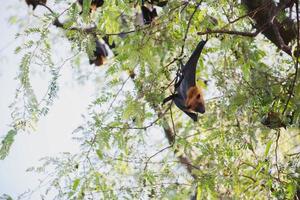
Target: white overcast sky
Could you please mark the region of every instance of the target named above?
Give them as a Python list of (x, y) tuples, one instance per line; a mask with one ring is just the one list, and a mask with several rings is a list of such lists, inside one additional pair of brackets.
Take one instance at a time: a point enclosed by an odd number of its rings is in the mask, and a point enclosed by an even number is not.
[[(82, 121), (81, 114), (85, 114), (87, 107), (92, 100), (95, 89), (93, 82), (88, 80), (84, 85), (78, 85), (73, 77), (70, 64), (67, 62), (62, 71), (62, 75), (60, 78), (60, 88), (58, 96), (48, 115), (39, 121), (37, 129), (30, 134), (21, 134), (17, 135), (9, 155), (4, 161), (0, 161), (0, 195), (5, 194), (11, 195), (14, 199), (20, 194), (30, 188), (35, 188), (38, 184), (39, 176), (33, 173), (25, 172), (27, 168), (41, 164), (38, 160), (44, 156), (53, 156), (57, 155), (61, 152), (73, 152), (77, 150), (78, 146), (71, 138), (71, 133)], [(9, 129), (9, 124), (11, 123), (10, 112), (8, 107), (13, 100), (18, 81), (15, 79), (17, 75), (20, 57), (14, 54), (14, 50), (21, 42), (21, 40), (15, 40), (15, 35), (19, 30), (18, 26), (9, 25), (8, 20), (10, 16), (16, 15), (23, 18), (29, 24), (33, 17), (28, 17), (29, 11), (23, 0), (12, 0), (6, 1), (2, 0), (0, 10), (0, 34), (1, 38), (0, 43), (0, 137), (3, 137)], [(68, 46), (66, 46), (66, 52), (68, 52)], [(38, 90), (39, 86), (34, 86)]]

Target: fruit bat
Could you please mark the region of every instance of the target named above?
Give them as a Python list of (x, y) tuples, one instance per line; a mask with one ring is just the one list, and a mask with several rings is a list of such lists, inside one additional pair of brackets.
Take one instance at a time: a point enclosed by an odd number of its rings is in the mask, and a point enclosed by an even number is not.
[(286, 129), (286, 125), (285, 124), (280, 117), (280, 113), (271, 111), (266, 114), (268, 115), (266, 115), (262, 118), (261, 123), (271, 129), (274, 129), (282, 127)]
[(181, 72), (179, 79), (177, 83), (175, 83), (175, 94), (172, 95), (164, 99), (163, 104), (170, 100), (173, 100), (177, 107), (187, 114), (191, 118), (196, 122), (198, 118), (197, 113), (205, 113), (205, 105), (203, 96), (202, 91), (200, 87), (196, 85), (195, 77), (197, 64), (201, 53), (206, 41), (202, 40), (199, 43), (186, 64), (181, 66), (180, 72)]
[(104, 64), (105, 60), (108, 55), (108, 52), (106, 48), (105, 44), (102, 43), (98, 40), (96, 40), (96, 47), (94, 51), (94, 56), (89, 58), (89, 62), (91, 65), (94, 64), (97, 66), (100, 66)]
[[(104, 0), (92, 0), (90, 9), (90, 13), (91, 11), (95, 11), (98, 7), (100, 7), (104, 4)], [(78, 0), (78, 2), (81, 6), (82, 8), (83, 4), (83, 0)], [(81, 11), (80, 15), (82, 13)]]
[(109, 42), (109, 36), (105, 36), (101, 39), (103, 39), (104, 43), (101, 43), (98, 39), (94, 42), (96, 42), (96, 47), (94, 51), (94, 56), (89, 58), (89, 63), (91, 64), (95, 64), (97, 66), (103, 65), (107, 56), (108, 56), (108, 51), (107, 46), (111, 49), (115, 48), (116, 46), (114, 40), (111, 45)]
[(156, 8), (153, 7), (153, 5), (160, 7), (164, 7), (167, 3), (169, 1), (152, 0), (146, 0), (147, 3), (151, 5), (151, 8), (145, 6), (144, 1), (142, 1), (142, 5), (141, 7), (143, 18), (144, 24), (150, 24), (153, 20), (154, 18), (158, 16), (156, 9)]
[(47, 0), (25, 0), (28, 6), (32, 5), (33, 6), (33, 10), (35, 10), (36, 7), (41, 4), (46, 4)]
[(144, 24), (151, 24), (151, 22), (152, 22), (154, 18), (158, 16), (157, 13), (157, 12), (155, 8), (150, 9), (144, 5), (141, 6), (141, 7), (143, 18)]

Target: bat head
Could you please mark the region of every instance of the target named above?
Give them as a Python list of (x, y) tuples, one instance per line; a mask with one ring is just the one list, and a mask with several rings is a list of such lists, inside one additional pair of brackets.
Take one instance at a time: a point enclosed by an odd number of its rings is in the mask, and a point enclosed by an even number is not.
[(97, 10), (97, 4), (93, 3), (92, 2), (90, 9), (93, 13), (94, 12)]
[(200, 87), (194, 86), (190, 88), (189, 88), (187, 92), (187, 97), (185, 102), (186, 104), (187, 109), (190, 110), (201, 113), (205, 113), (205, 104), (202, 91)]
[(97, 57), (94, 63), (95, 63), (96, 66), (100, 66), (104, 64), (106, 59), (105, 58), (105, 57), (100, 55), (100, 56)]

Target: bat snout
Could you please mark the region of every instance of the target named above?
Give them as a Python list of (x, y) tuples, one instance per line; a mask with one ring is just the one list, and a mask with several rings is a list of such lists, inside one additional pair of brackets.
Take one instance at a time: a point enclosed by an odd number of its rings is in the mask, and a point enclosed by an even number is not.
[(198, 105), (195, 110), (195, 111), (200, 113), (203, 114), (205, 113), (205, 107), (201, 105)]

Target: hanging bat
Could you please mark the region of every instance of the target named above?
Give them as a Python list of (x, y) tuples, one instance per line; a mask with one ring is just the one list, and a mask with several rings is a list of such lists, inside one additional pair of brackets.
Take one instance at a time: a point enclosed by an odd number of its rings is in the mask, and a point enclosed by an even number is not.
[(141, 6), (142, 13), (144, 24), (151, 24), (151, 22), (152, 22), (154, 18), (158, 16), (157, 13), (156, 9), (152, 7), (153, 8), (149, 8), (144, 5)]
[(169, 1), (152, 0), (142, 0), (142, 5), (141, 7), (142, 13), (144, 24), (151, 24), (154, 18), (158, 16), (156, 9), (154, 6), (154, 5), (160, 7), (164, 7), (167, 3)]
[(94, 64), (97, 66), (99, 66), (103, 65), (105, 61), (107, 56), (108, 56), (108, 52), (104, 43), (101, 43), (97, 38), (96, 43), (96, 47), (94, 51), (94, 56), (89, 58), (89, 62), (91, 65)]
[(274, 129), (282, 127), (286, 129), (286, 125), (282, 120), (280, 116), (280, 113), (271, 111), (266, 114), (268, 115), (266, 115), (262, 118), (261, 123), (271, 129)]
[(157, 6), (161, 7), (165, 6), (167, 2), (163, 1), (164, 2), (160, 2), (159, 0), (154, 1), (152, 0), (142, 0), (141, 11), (143, 12), (136, 14), (136, 24), (139, 25), (146, 25), (151, 24), (155, 17), (156, 18), (158, 16), (156, 8), (155, 9), (154, 5)]
[(94, 56), (89, 58), (89, 62), (91, 65), (94, 64), (97, 66), (100, 66), (104, 64), (106, 59), (108, 55), (108, 46), (111, 50), (112, 49), (116, 47), (114, 40), (111, 45), (110, 43), (109, 45), (109, 36), (105, 36), (102, 38), (104, 42), (100, 42), (97, 38), (96, 41), (96, 47), (94, 51)]
[(175, 94), (172, 95), (164, 99), (163, 104), (170, 100), (173, 100), (177, 107), (187, 114), (193, 121), (197, 121), (198, 118), (197, 113), (205, 113), (205, 104), (201, 87), (196, 85), (195, 77), (197, 64), (201, 53), (206, 41), (202, 40), (199, 43), (186, 64), (181, 66), (181, 76), (179, 81), (175, 85)]
[[(96, 11), (97, 8), (102, 6), (104, 4), (104, 0), (92, 0), (90, 8), (90, 12), (95, 11)], [(82, 7), (83, 5), (83, 1), (85, 0), (78, 0), (78, 2), (81, 6)], [(80, 15), (82, 13), (81, 11)]]
[(25, 0), (28, 6), (32, 5), (33, 9), (34, 11), (36, 7), (41, 4), (46, 4), (47, 0)]

